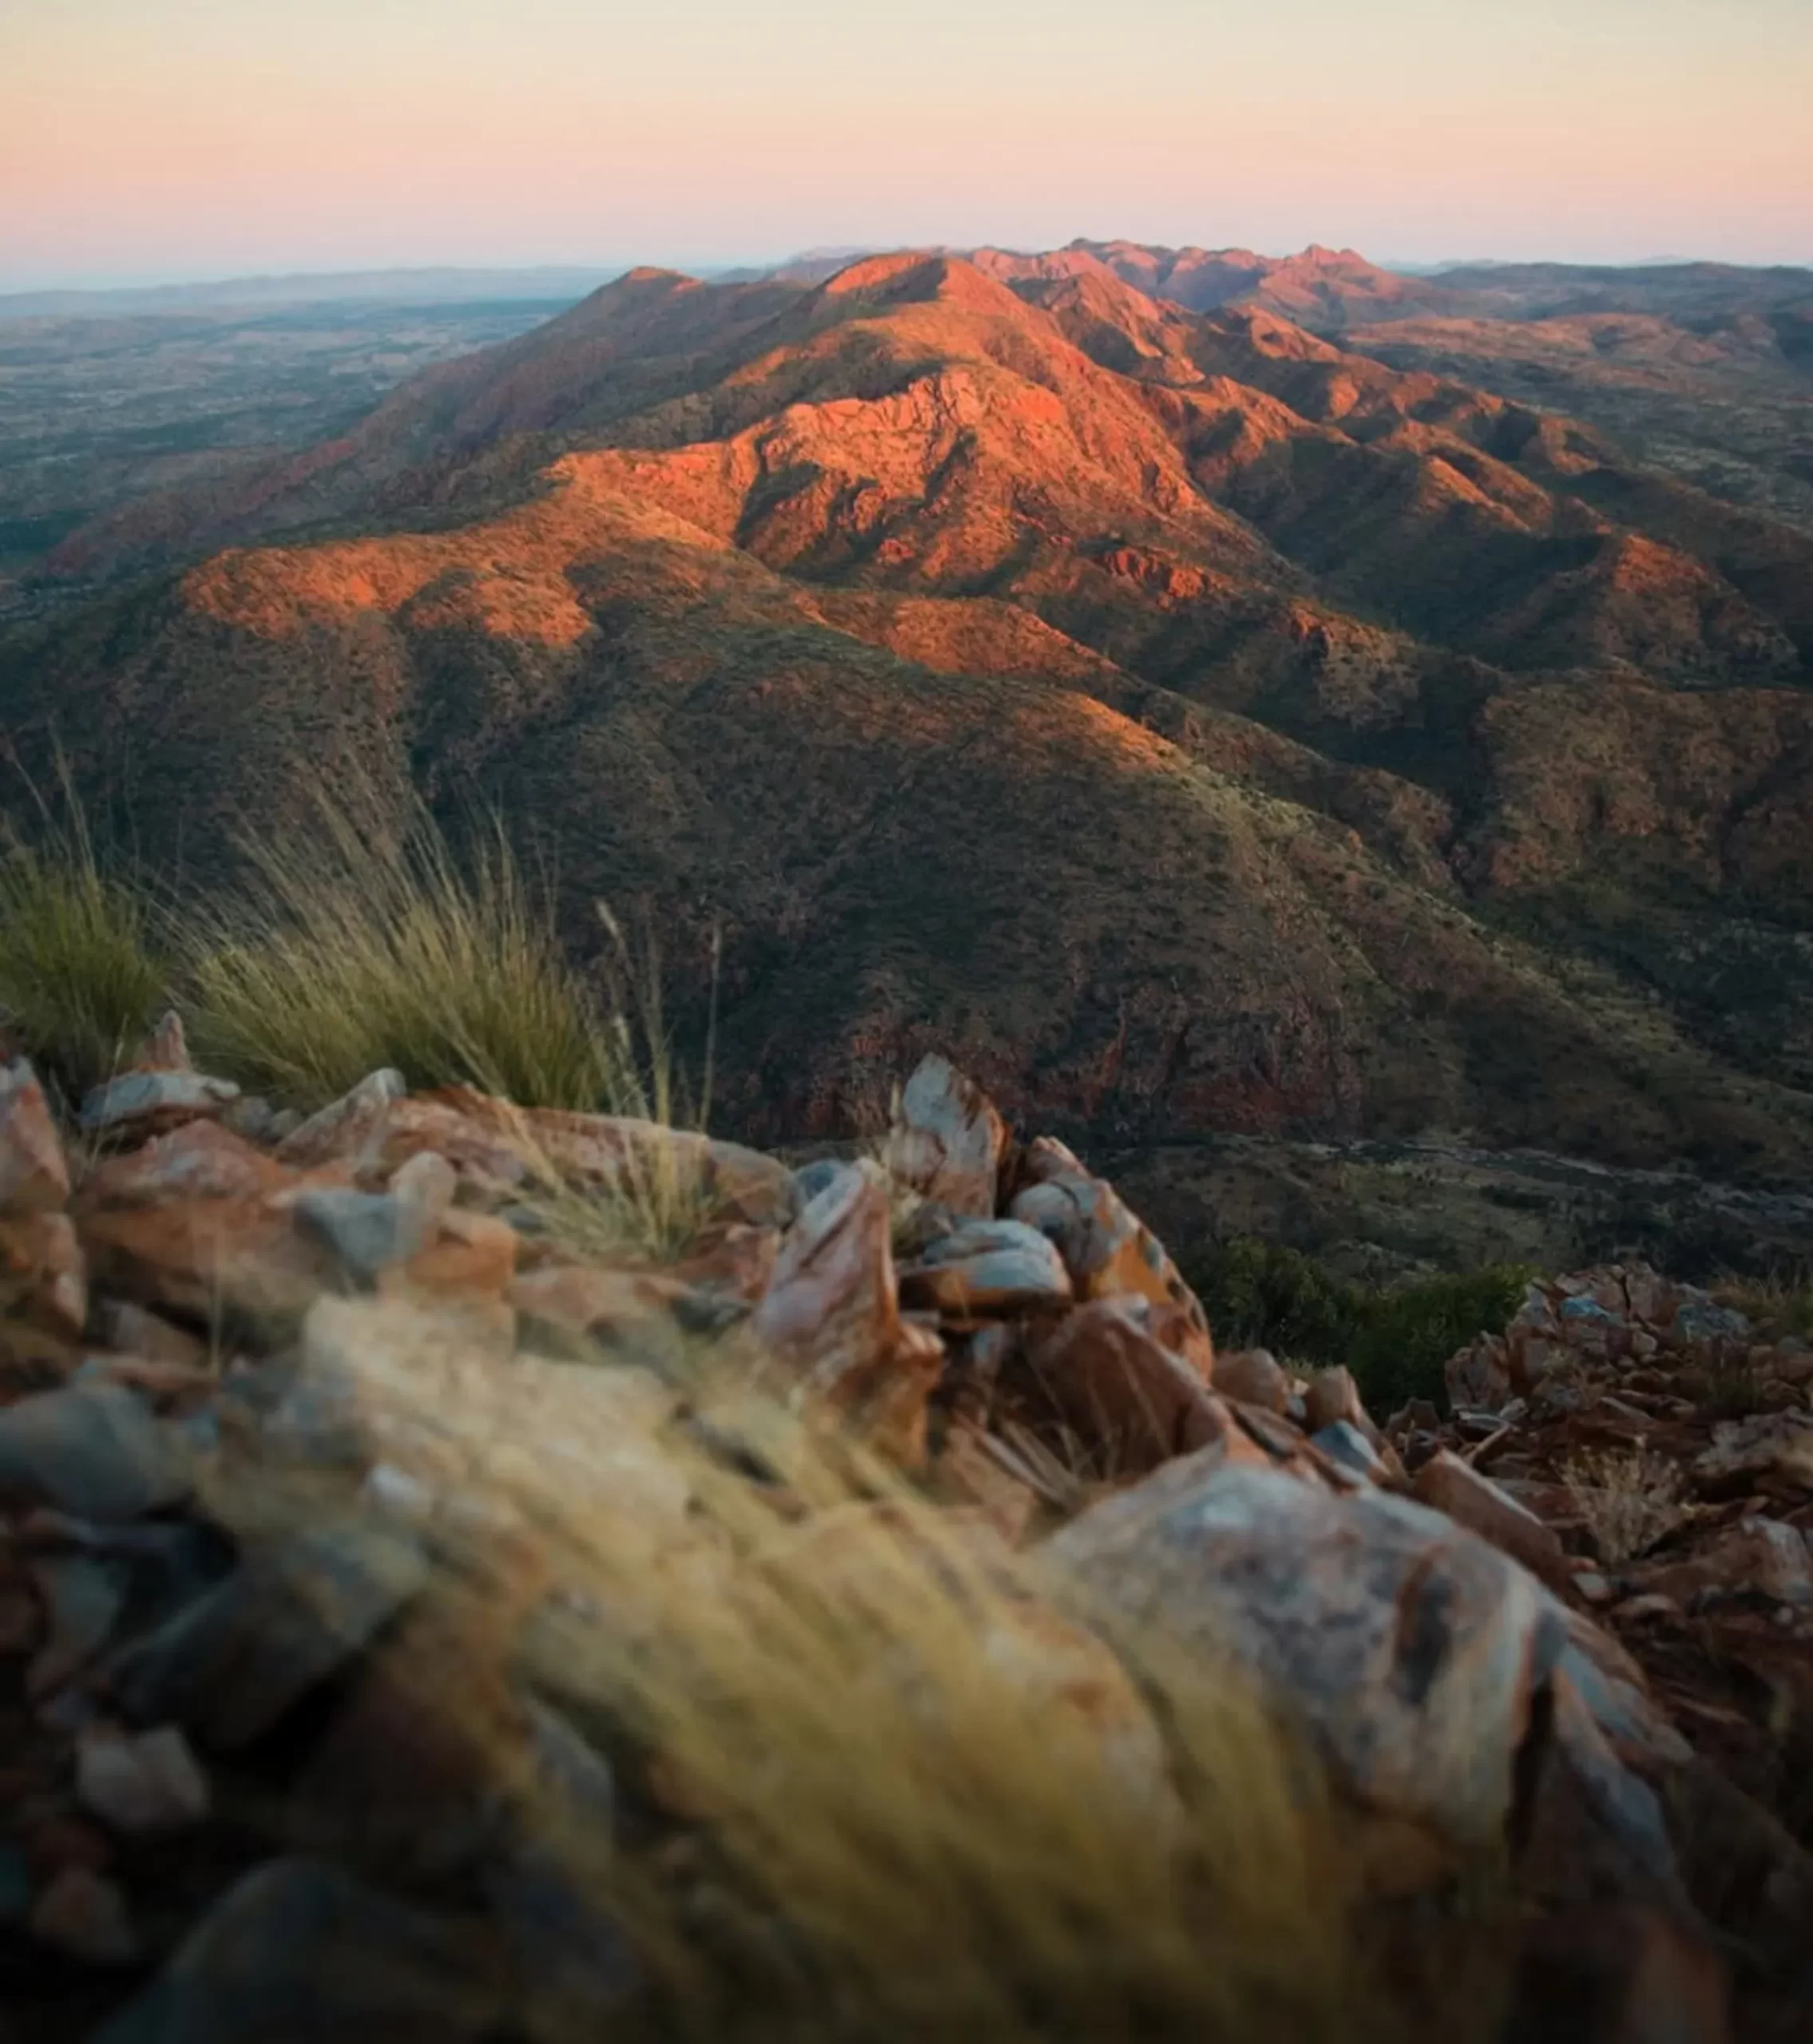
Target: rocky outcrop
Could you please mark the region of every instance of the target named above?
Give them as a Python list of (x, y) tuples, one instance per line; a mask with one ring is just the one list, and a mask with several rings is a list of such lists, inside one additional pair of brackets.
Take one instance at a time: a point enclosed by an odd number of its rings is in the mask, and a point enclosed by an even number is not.
[[(941, 1059), (913, 1074), (880, 1159), (788, 1168), (732, 1147), (612, 1117), (532, 1115), (469, 1092), (411, 1098), (386, 1074), (287, 1135), (236, 1135), (198, 1086), (195, 1114), (72, 1174), (47, 1104), (18, 1065), (0, 1095), (0, 1226), (61, 1222), (85, 1291), (59, 1354), (0, 1379), (0, 1667), (18, 1757), (0, 1790), (0, 1888), (43, 1963), (125, 1969), (105, 2040), (334, 2034), (547, 2034), (578, 2011), (595, 2028), (640, 1991), (632, 1942), (575, 1875), (572, 1851), (689, 1852), (713, 1805), (698, 1748), (604, 1696), (670, 1650), (675, 1606), (729, 1614), (778, 1580), (854, 1628), (850, 1710), (900, 1692), (934, 1715), (970, 1691), (889, 1630), (890, 1602), (940, 1584), (940, 1634), (1008, 1681), (1071, 1765), (1103, 1768), (1162, 1853), (1179, 1834), (1174, 1712), (1189, 1693), (1235, 1683), (1313, 1760), (1377, 1899), (1439, 1911), (1446, 1884), (1503, 1856), (1526, 1921), (1510, 1961), (1522, 2021), (1611, 2044), (1791, 2035), (1797, 1912), (1813, 1895), (1808, 1819), (1765, 1735), (1813, 1706), (1813, 1352), (1757, 1340), (1739, 1314), (1636, 1266), (1547, 1283), (1450, 1365), (1451, 1408), (1369, 1416), (1352, 1377), (1254, 1353), (1217, 1358), (1203, 1310), (1158, 1242), (1073, 1153), (1045, 1139), (1015, 1148), (991, 1103)], [(597, 1229), (657, 1164), (687, 1188), (687, 1228), (659, 1253)], [(291, 1820), (255, 1842), (223, 1817), (274, 1769), (291, 1784)], [(637, 1785), (636, 1839), (613, 1844), (620, 1766)], [(817, 1439), (850, 1467), (833, 1491), (799, 1443)], [(172, 1907), (151, 1870), (185, 1868)], [(42, 1313), (26, 1285), (8, 1315)]]
[(1554, 1582), (1558, 1560), (1571, 1579), (1572, 1602), (1619, 1650), (1626, 1690), (1641, 1669), (1649, 1693), (1648, 1732), (1628, 1724), (1613, 1744), (1655, 1757), (1657, 1713), (1672, 1717), (1693, 1754), (1665, 1786), (1677, 1825), (1697, 1843), (1683, 1865), (1688, 1887), (1705, 1907), (1730, 1911), (1735, 1885), (1749, 1898), (1732, 1927), (1752, 1972), (1795, 1977), (1813, 1892), (1813, 1816), (1802, 1782), (1813, 1721), (1813, 1349), (1796, 1338), (1768, 1338), (1734, 1308), (1642, 1265), (1605, 1266), (1536, 1285), (1506, 1329), (1482, 1336), (1448, 1364), (1449, 1414), (1407, 1407), (1387, 1427), (1419, 1494), (1444, 1501), (1479, 1532)]

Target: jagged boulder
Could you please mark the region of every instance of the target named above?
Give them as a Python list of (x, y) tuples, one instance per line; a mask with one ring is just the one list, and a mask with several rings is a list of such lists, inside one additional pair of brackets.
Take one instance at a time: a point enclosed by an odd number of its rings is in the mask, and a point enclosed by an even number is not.
[(42, 1088), (30, 1064), (21, 1059), (0, 1068), (0, 1214), (11, 1215), (61, 1209), (69, 1197), (71, 1182), (67, 1159)]
[(1516, 1756), (1530, 1725), (1535, 1693), (1557, 1666), (1566, 1637), (1537, 1585), (1496, 1551), (1435, 1512), (1368, 1487), (1342, 1495), (1280, 1472), (1217, 1460), (1186, 1476), (1182, 1464), (1086, 1512), (1045, 1543), (1040, 1559), (1135, 1655), (1142, 1633), (1194, 1650), (1209, 1669), (1226, 1658), (1257, 1678), (1309, 1725), (1354, 1793), (1373, 1808), (1423, 1825), (1463, 1848), (1502, 1836), (1513, 1808)]
[(1020, 1186), (1007, 1207), (1011, 1217), (1038, 1229), (1057, 1246), (1079, 1300), (1091, 1301), (1129, 1293), (1180, 1309), (1206, 1342), (1209, 1334), (1207, 1316), (1162, 1245), (1105, 1180), (1093, 1176), (1062, 1143), (1042, 1137), (1030, 1146), (1020, 1162)]
[(965, 1217), (992, 1218), (997, 1211), (998, 1179), (1007, 1145), (1006, 1126), (991, 1101), (944, 1058), (932, 1054), (920, 1062), (902, 1091), (886, 1148), (885, 1162), (891, 1177), (918, 1196)]
[(777, 1384), (790, 1398), (845, 1416), (902, 1460), (915, 1463), (923, 1459), (928, 1400), (942, 1366), (944, 1346), (932, 1330), (902, 1319), (891, 1246), (889, 1202), (882, 1172), (872, 1166), (839, 1176), (810, 1203), (783, 1239), (769, 1285), (750, 1323), (751, 1334), (770, 1359), (764, 1380)]

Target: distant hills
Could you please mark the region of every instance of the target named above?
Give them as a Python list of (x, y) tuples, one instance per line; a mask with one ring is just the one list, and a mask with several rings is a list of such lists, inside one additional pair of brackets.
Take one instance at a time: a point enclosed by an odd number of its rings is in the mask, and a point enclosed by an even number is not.
[(532, 268), (477, 269), (438, 267), (336, 273), (302, 273), (111, 289), (53, 289), (0, 294), (0, 319), (106, 316), (164, 311), (184, 312), (345, 301), (445, 305), (493, 299), (570, 302), (606, 283), (616, 272), (607, 267), (548, 267)]
[[(964, 256), (993, 274), (1055, 273), (1087, 256), (1141, 291), (1200, 311), (1257, 296), (1277, 310), (1348, 320), (1357, 308), (1388, 306), (1522, 318), (1607, 307), (1670, 313), (1795, 301), (1813, 295), (1813, 268), (1758, 268), (1692, 261), (1669, 261), (1620, 267), (1482, 261), (1385, 268), (1353, 252), (1312, 246), (1296, 255), (1269, 258), (1245, 249), (1168, 248), (1126, 241), (1093, 242), (1080, 238), (1059, 252), (1027, 254), (990, 248), (938, 251)], [(445, 305), (485, 301), (574, 302), (623, 273), (608, 264), (520, 267), (429, 267), (338, 272), (303, 272), (133, 287), (0, 291), (0, 319), (197, 311), (340, 301)], [(814, 284), (876, 250), (838, 248), (806, 251), (772, 266), (725, 266), (692, 272), (707, 280), (742, 283), (772, 277)]]
[[(724, 1123), (771, 1140), (846, 1127), (917, 1049), (936, 1043), (1041, 1120), (1133, 1143), (1237, 1131), (1308, 1137), (1425, 1133), (1751, 1178), (1802, 1174), (1813, 1125), (1813, 533), (1795, 522), (1791, 446), (1758, 454), (1752, 481), (1708, 488), (1672, 439), (1652, 457), (1594, 421), (1489, 386), (1566, 356), (1577, 320), (1593, 402), (1797, 403), (1803, 272), (1638, 272), (1604, 342), (1601, 275), (1542, 266), (1410, 279), (1327, 249), (1283, 259), (1102, 241), (1040, 253), (907, 252), (733, 282), (634, 270), (517, 339), (427, 369), (333, 437), (144, 498), (62, 538), (46, 563), (86, 604), (0, 648), (0, 713), (28, 765), (61, 736), (96, 798), (126, 798), (147, 857), (218, 873), (239, 816), (291, 814), (302, 783), (344, 749), (402, 764), (442, 802), (493, 802), (545, 844), (581, 945), (596, 897), (651, 907), (695, 1016), (712, 921), (723, 921)], [(1410, 358), (1438, 348), (1479, 368), (1464, 377)]]

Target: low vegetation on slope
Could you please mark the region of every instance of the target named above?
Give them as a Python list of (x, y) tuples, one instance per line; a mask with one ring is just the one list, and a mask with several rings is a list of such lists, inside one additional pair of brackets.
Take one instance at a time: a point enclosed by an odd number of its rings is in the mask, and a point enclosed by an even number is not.
[[(1813, 1134), (1802, 1043), (1772, 966), (1803, 946), (1813, 635), (1807, 537), (1644, 470), (1590, 428), (1430, 374), (1403, 374), (1249, 305), (1196, 314), (1130, 287), (1176, 274), (1106, 246), (1002, 271), (924, 252), (866, 259), (814, 287), (634, 273), (535, 333), (405, 386), (343, 439), (280, 462), (244, 495), (156, 529), (181, 572), (69, 612), (55, 632), (0, 648), (0, 707), (29, 761), (77, 731), (85, 786), (156, 786), (141, 818), (158, 869), (221, 870), (247, 812), (274, 834), (301, 830), (325, 735), (434, 790), (534, 818), (559, 880), (563, 933), (578, 953), (600, 942), (593, 901), (645, 896), (680, 968), (681, 1012), (705, 1009), (711, 925), (723, 929), (723, 1118), (753, 1141), (831, 1135), (859, 1092), (936, 1042), (956, 1051), (1016, 1112), (1116, 1145), (1221, 1131), (1336, 1139), (1439, 1129), (1471, 1142), (1756, 1179), (1796, 1172)], [(1572, 901), (1574, 881), (1616, 875), (1633, 910), (1609, 933)], [(1296, 280), (1368, 296), (1377, 275), (1318, 256)]]
[(1411, 1398), (1443, 1400), (1443, 1367), (1480, 1329), (1501, 1327), (1515, 1314), (1534, 1271), (1505, 1265), (1467, 1274), (1438, 1276), (1385, 1289), (1347, 1281), (1290, 1247), (1243, 1238), (1184, 1261), (1183, 1266), (1220, 1337), (1227, 1345), (1261, 1346), (1291, 1361), (1350, 1368), (1371, 1406), (1389, 1413)]
[[(180, 996), (196, 1048), (212, 1068), (289, 1109), (311, 1112), (377, 1069), (398, 1070), (410, 1086), (473, 1085), (526, 1104), (703, 1122), (715, 1080), (708, 1035), (699, 1084), (686, 1086), (664, 1009), (657, 947), (634, 948), (603, 903), (593, 907), (608, 948), (590, 971), (577, 966), (555, 926), (552, 892), (527, 873), (495, 818), (450, 835), (414, 794), (385, 796), (377, 783), (349, 769), (334, 789), (315, 782), (299, 821), (280, 831), (242, 832), (242, 877), (232, 893), (175, 906), (114, 866), (98, 851), (77, 798), (65, 788), (59, 821), (34, 840), (14, 837), (0, 872), (0, 1020), (73, 1098), (113, 1073), (166, 997)], [(1287, 1246), (1238, 1239), (1205, 1247), (1187, 1258), (1191, 1280), (1226, 1337), (1304, 1363), (1346, 1363), (1381, 1410), (1413, 1396), (1439, 1397), (1440, 1365), (1463, 1341), (1514, 1310), (1528, 1273), (1510, 1265), (1384, 1289), (1347, 1281)], [(683, 1186), (644, 1184), (637, 1232), (665, 1240), (687, 1205)], [(564, 1229), (584, 1218), (570, 1210), (550, 1213), (549, 1225)]]

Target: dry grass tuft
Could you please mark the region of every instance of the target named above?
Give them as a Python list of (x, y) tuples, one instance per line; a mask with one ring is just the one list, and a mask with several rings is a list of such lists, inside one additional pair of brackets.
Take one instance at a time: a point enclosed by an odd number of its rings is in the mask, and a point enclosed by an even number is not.
[(616, 1104), (628, 1086), (621, 1024), (601, 1009), (563, 953), (546, 902), (525, 877), (500, 828), (494, 826), (461, 858), (415, 797), (386, 801), (355, 782), (349, 795), (316, 793), (311, 831), (246, 841), (250, 877), (240, 898), (212, 917), (192, 965), (191, 1037), (213, 1066), (302, 1107), (324, 1103), (382, 1065), (399, 1068), (415, 1087), (468, 1083), (527, 1105), (588, 1109)]
[(1593, 1535), (1601, 1559), (1613, 1567), (1637, 1558), (1688, 1517), (1691, 1507), (1683, 1501), (1683, 1482), (1680, 1468), (1645, 1448), (1580, 1454), (1570, 1458), (1563, 1473)]
[(1717, 1302), (1744, 1314), (1761, 1339), (1775, 1341), (1789, 1337), (1813, 1341), (1813, 1271), (1802, 1268), (1776, 1271), (1764, 1278), (1732, 1278), (1712, 1287)]
[(667, 1125), (651, 1123), (651, 1139), (627, 1145), (623, 1163), (609, 1183), (574, 1182), (525, 1125), (512, 1141), (532, 1174), (533, 1185), (518, 1203), (533, 1217), (537, 1230), (577, 1261), (604, 1264), (678, 1259), (696, 1242), (714, 1215), (717, 1199), (706, 1145), (660, 1140)]
[(108, 869), (98, 854), (84, 814), (65, 774), (61, 821), (45, 812), (45, 830), (30, 840), (9, 822), (0, 824), (0, 1007), (6, 1028), (45, 1072), (75, 1095), (111, 1075), (141, 1037), (168, 984), (169, 972), (158, 941), (158, 918), (143, 889)]
[(1715, 1354), (1704, 1365), (1686, 1373), (1682, 1386), (1705, 1418), (1712, 1420), (1743, 1419), (1765, 1408), (1771, 1380), (1747, 1349)]
[[(592, 1441), (579, 1404), (538, 1414), (527, 1383), (466, 1403), (416, 1356), (390, 1373), (382, 1388), (391, 1420), (469, 1448), (467, 1491), (491, 1511), (442, 1584), (457, 1641), (509, 1639), (515, 1677), (614, 1754), (625, 1820), (615, 1850), (501, 1752), (497, 1765), (542, 1853), (631, 1941), (647, 1987), (644, 2004), (609, 2024), (613, 2037), (911, 2044), (911, 2040), (1291, 2039), (1319, 2044), (1403, 2034), (1370, 1947), (1356, 1864), (1320, 1773), (1250, 1686), (1229, 1670), (1176, 1664), (1157, 1642), (1141, 1667), (1164, 1696), (1156, 1716), (1104, 1645), (1047, 1602), (1035, 1569), (960, 1515), (940, 1511), (848, 1443), (815, 1433), (772, 1408), (699, 1394), (701, 1413), (771, 1480), (756, 1482), (675, 1424), (636, 1427), (607, 1398)], [(471, 1693), (469, 1647), (418, 1670), (424, 1709), (454, 1712)], [(525, 1543), (540, 1555), (535, 1583), (555, 1590), (530, 1626), (513, 1627)], [(579, 2019), (525, 2026), (561, 2040), (597, 2034)], [(619, 1377), (608, 1367), (576, 1373), (603, 1398)], [(1443, 2035), (1485, 2034), (1484, 2004), (1478, 2030), (1457, 2011)]]
[(625, 1155), (612, 1182), (605, 1186), (575, 1185), (566, 1179), (525, 1125), (517, 1143), (540, 1188), (526, 1201), (549, 1236), (582, 1261), (610, 1262), (630, 1256), (664, 1260), (681, 1255), (696, 1240), (714, 1210), (713, 1176), (704, 1136), (714, 1075), (718, 940), (713, 939), (712, 1024), (708, 1032), (703, 1075), (696, 1091), (684, 1083), (661, 1001), (662, 961), (651, 931), (637, 947), (604, 904), (597, 906), (611, 943), (603, 968), (610, 1020), (607, 1025), (616, 1111), (647, 1125), (642, 1139), (626, 1141)]

